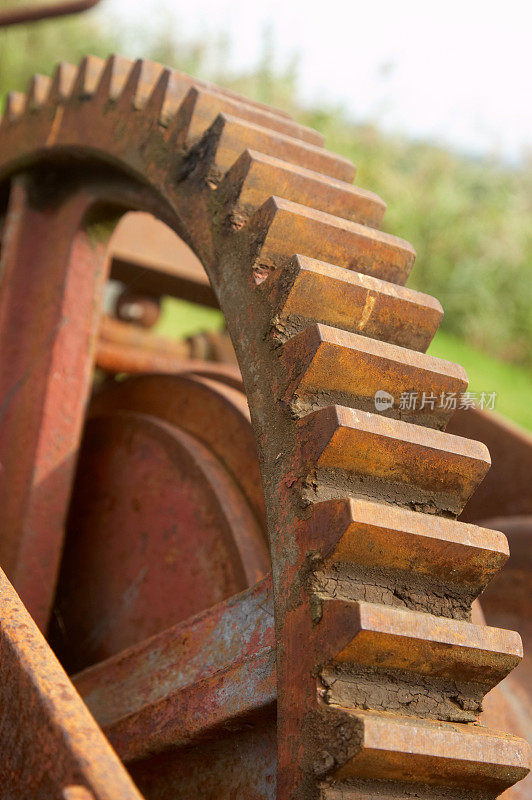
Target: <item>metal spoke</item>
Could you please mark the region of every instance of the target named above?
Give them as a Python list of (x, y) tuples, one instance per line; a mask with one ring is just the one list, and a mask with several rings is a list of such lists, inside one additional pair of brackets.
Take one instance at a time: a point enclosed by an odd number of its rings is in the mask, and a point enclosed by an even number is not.
[(81, 190), (58, 204), (38, 205), (31, 195), (32, 185), (26, 176), (14, 178), (4, 234), (0, 266), (2, 277), (0, 301), (0, 394), (2, 405), (0, 412), (0, 505), (2, 512), (0, 547), (0, 562), (38, 625), (46, 627), (62, 545), (65, 516), (82, 426), (83, 412), (89, 392), (103, 287), (106, 279), (105, 258), (106, 241), (96, 241), (82, 223), (95, 198), (89, 190)]

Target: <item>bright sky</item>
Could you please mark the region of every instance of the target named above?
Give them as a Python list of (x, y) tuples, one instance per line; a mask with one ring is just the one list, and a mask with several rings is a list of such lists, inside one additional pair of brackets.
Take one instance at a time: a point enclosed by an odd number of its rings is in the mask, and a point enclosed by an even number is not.
[[(470, 0), (438, 2), (429, 0), (343, 0), (268, 0), (165, 0), (164, 12), (169, 22), (188, 39), (223, 30), (229, 33), (233, 46), (233, 66), (246, 68), (256, 63), (266, 25), (271, 25), (279, 66), (298, 54), (301, 95), (305, 100), (341, 101), (355, 118), (377, 120), (384, 127), (416, 137), (435, 139), (472, 152), (501, 154), (513, 160), (532, 148), (532, 94), (530, 77), (532, 72), (532, 2), (528, 0), (508, 0), (501, 2)], [(102, 11), (138, 21), (140, 31), (151, 11), (161, 13), (160, 0), (104, 0)]]

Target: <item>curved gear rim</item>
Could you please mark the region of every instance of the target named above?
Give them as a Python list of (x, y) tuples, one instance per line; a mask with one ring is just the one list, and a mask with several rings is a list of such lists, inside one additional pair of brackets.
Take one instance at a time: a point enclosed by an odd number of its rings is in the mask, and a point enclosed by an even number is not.
[[(106, 63), (89, 57), (77, 68), (60, 64), (52, 80), (36, 75), (26, 95), (11, 94), (0, 130), (0, 171), (7, 177), (54, 153), (92, 156), (149, 185), (153, 208), (191, 245), (206, 269), (228, 323), (243, 376), (258, 444), (272, 554), (278, 646), (279, 798), (399, 796), (408, 784), (472, 790), (492, 796), (526, 775), (527, 753), (523, 741), (475, 725), (481, 697), (520, 660), (519, 636), (470, 624), (470, 603), (508, 556), (503, 535), (453, 521), (490, 465), (484, 446), (442, 432), (448, 417), (440, 413), (402, 413), (394, 406), (385, 417), (369, 410), (375, 391), (382, 388), (397, 397), (404, 391), (461, 391), (467, 385), (463, 369), (423, 354), (442, 317), (438, 302), (403, 287), (415, 257), (410, 245), (377, 229), (385, 206), (375, 195), (352, 187), (353, 165), (321, 149), (318, 136), (287, 119), (156, 65), (112, 57)], [(412, 714), (407, 705), (392, 706), (390, 679), (429, 698), (430, 712)], [(366, 695), (349, 708), (353, 678), (366, 680)], [(449, 719), (449, 705), (458, 685), (462, 719)]]

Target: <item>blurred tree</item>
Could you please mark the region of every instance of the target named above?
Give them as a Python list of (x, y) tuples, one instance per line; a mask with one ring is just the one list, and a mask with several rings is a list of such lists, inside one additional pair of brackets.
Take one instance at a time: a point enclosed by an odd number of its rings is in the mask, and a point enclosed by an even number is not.
[(380, 194), (388, 204), (384, 229), (411, 241), (419, 254), (409, 285), (438, 297), (446, 311), (442, 328), (501, 358), (532, 365), (532, 229), (530, 222), (532, 211), (532, 161), (526, 160), (514, 167), (488, 158), (472, 158), (426, 143), (418, 143), (383, 134), (372, 125), (356, 125), (339, 109), (321, 109), (303, 114), (304, 121), (322, 131), (330, 148), (352, 159), (359, 166), (356, 182)]
[[(56, 63), (62, 60), (75, 63), (88, 53), (105, 57), (118, 43), (116, 35), (108, 34), (101, 22), (101, 17), (95, 10), (76, 16), (48, 20), (30, 24), (0, 29), (0, 97), (4, 97), (9, 90), (24, 91), (31, 75), (37, 72), (50, 75)], [(15, 5), (14, 0), (9, 0), (9, 5)], [(24, 6), (25, 0), (17, 3)]]
[(284, 108), (325, 135), (327, 147), (352, 159), (359, 167), (357, 182), (381, 195), (389, 205), (385, 225), (386, 229), (411, 241), (419, 253), (410, 284), (439, 298), (445, 309), (443, 328), (493, 355), (532, 366), (532, 230), (530, 222), (532, 207), (532, 162), (529, 158), (515, 168), (491, 159), (472, 159), (426, 143), (417, 143), (386, 135), (371, 125), (356, 124), (342, 108), (324, 107), (309, 109), (298, 105), (297, 60), (278, 66), (272, 32), (266, 28), (255, 68), (236, 75), (231, 68), (231, 36), (223, 31), (195, 40), (183, 36), (186, 25), (168, 24), (168, 14), (163, 4), (159, 14), (151, 14), (141, 32), (130, 27), (126, 20), (110, 22), (103, 15), (105, 6), (77, 17), (0, 30), (0, 96), (12, 89), (23, 90), (33, 72), (50, 73), (58, 60), (77, 61), (87, 53), (104, 56), (113, 51), (132, 57), (147, 57), (222, 84), (261, 101)]

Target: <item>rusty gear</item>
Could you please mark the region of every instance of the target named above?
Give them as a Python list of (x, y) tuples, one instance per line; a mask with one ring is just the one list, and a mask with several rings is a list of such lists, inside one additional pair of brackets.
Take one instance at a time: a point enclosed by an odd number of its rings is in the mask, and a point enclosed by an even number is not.
[[(464, 391), (468, 382), (461, 367), (424, 354), (443, 315), (438, 301), (404, 287), (415, 257), (410, 244), (378, 230), (386, 206), (377, 196), (352, 186), (354, 165), (322, 148), (320, 135), (283, 115), (150, 62), (86, 58), (77, 69), (61, 63), (52, 79), (35, 76), (26, 95), (10, 95), (0, 131), (0, 170), (11, 186), (2, 251), (0, 395), (4, 401), (0, 443), (1, 562), (36, 623), (46, 629), (59, 568), (65, 517), (94, 358), (107, 242), (117, 218), (129, 209), (149, 210), (175, 230), (201, 259), (226, 320), (246, 388), (262, 478), (273, 577), (84, 671), (74, 682), (146, 797), (277, 797), (281, 800), (399, 798), (493, 798), (528, 773), (528, 747), (523, 740), (476, 724), (483, 696), (518, 663), (523, 652), (518, 634), (470, 622), (471, 604), (509, 555), (504, 534), (454, 521), (490, 466), (484, 445), (443, 432), (452, 411), (431, 398)], [(2, 727), (2, 771), (17, 797), (136, 798), (140, 796), (4, 578), (1, 585), (2, 707), (13, 710), (15, 725)], [(126, 436), (176, 443), (163, 424), (137, 409), (90, 422), (96, 442)], [(400, 398), (413, 393), (426, 401), (421, 408), (405, 405)]]

